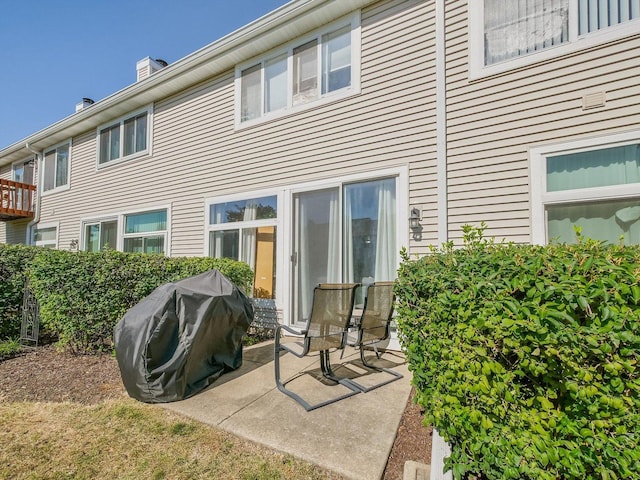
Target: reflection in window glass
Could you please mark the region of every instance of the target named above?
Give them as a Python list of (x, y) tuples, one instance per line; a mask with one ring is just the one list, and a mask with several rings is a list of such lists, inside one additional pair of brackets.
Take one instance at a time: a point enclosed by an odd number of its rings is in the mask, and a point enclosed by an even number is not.
[(261, 220), (275, 218), (277, 217), (277, 196), (268, 196), (259, 198), (235, 201), (211, 205), (210, 210), (210, 224), (217, 224), (257, 220)]
[(265, 76), (265, 112), (271, 112), (287, 107), (287, 56), (285, 54), (278, 57), (266, 61), (264, 70)]
[(323, 68), (322, 91), (323, 94), (341, 89), (350, 86), (351, 82), (351, 36), (350, 25), (341, 29), (323, 36), (322, 46), (323, 52)]
[(210, 256), (217, 258), (228, 258), (234, 260), (239, 260), (239, 243), (240, 231), (236, 229), (232, 230), (223, 230), (210, 232), (210, 243), (209, 241)]
[(574, 226), (581, 227), (583, 236), (615, 244), (620, 242), (626, 245), (640, 244), (640, 200), (634, 201), (615, 201), (593, 202), (574, 205), (552, 205), (547, 207), (548, 239), (563, 242), (576, 243), (576, 236)]
[(257, 118), (261, 115), (261, 63), (241, 71), (241, 121)]
[(160, 211), (150, 212), (128, 215), (125, 218), (125, 234), (150, 232), (166, 230), (166, 219), (167, 213), (165, 209)]

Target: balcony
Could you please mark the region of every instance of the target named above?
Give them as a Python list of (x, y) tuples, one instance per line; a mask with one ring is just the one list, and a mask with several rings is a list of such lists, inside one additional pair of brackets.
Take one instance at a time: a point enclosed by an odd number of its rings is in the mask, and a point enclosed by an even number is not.
[(34, 215), (34, 210), (36, 186), (19, 182), (4, 179), (0, 179), (0, 221), (7, 221), (19, 219), (32, 218)]

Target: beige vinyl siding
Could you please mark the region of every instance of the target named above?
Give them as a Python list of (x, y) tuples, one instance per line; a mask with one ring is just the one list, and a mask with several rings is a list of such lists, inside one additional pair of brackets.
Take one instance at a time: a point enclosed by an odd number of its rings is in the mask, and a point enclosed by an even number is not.
[[(96, 170), (96, 130), (73, 139), (71, 189), (43, 198), (43, 221), (60, 220), (59, 245), (64, 248), (81, 233), (81, 218), (94, 218), (130, 210), (171, 205), (171, 255), (195, 256), (204, 254), (205, 199), (221, 195), (262, 190), (368, 171), (373, 178), (379, 170), (408, 165), (411, 173), (410, 202), (426, 206), (425, 242), (436, 240), (435, 145), (433, 3), (416, 0), (390, 0), (376, 3), (361, 13), (362, 38), (361, 93), (356, 95), (248, 127), (236, 129), (234, 121), (234, 71), (229, 72), (154, 104), (152, 155)], [(409, 198), (399, 198), (398, 202), (409, 202)]]
[[(487, 234), (518, 242), (530, 242), (529, 167), (528, 149), (535, 146), (604, 135), (636, 128), (640, 123), (640, 63), (638, 59), (640, 35), (630, 37), (541, 62), (498, 75), (469, 81), (468, 58), (467, 0), (446, 1), (446, 28), (448, 203), (449, 237), (459, 242), (462, 224), (478, 224), (484, 220), (488, 226)], [(606, 92), (606, 107), (582, 110), (582, 95), (600, 91)]]

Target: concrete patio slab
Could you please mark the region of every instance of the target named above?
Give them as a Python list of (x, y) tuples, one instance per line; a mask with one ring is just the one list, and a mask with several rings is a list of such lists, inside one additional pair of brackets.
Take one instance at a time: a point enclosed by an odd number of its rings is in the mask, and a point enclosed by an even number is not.
[[(383, 354), (382, 358), (371, 363), (401, 372), (404, 378), (366, 393), (361, 393), (307, 413), (302, 406), (276, 389), (274, 378), (273, 342), (267, 342), (244, 349), (243, 367), (224, 375), (209, 388), (188, 399), (163, 405), (164, 407), (276, 450), (293, 455), (354, 480), (373, 480), (381, 478), (410, 392), (410, 376), (402, 355), (392, 352)], [(312, 403), (335, 397), (347, 391), (343, 386), (319, 381), (319, 360), (317, 355), (300, 359), (289, 353), (281, 355), (281, 373), (283, 380), (294, 379), (286, 386)], [(332, 354), (331, 360), (336, 374), (357, 379), (359, 383), (369, 385), (387, 378), (384, 373), (371, 374), (359, 366), (359, 355), (356, 349), (348, 348), (341, 360), (338, 352)]]

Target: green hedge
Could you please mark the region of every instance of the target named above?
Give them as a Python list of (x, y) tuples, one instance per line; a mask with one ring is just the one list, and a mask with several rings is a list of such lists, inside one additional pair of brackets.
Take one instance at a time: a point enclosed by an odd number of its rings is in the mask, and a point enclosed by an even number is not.
[(252, 271), (246, 264), (227, 259), (217, 259), (205, 257), (173, 258), (156, 255), (133, 254), (109, 250), (97, 253), (43, 250), (35, 256), (30, 268), (30, 284), (40, 305), (40, 316), (42, 328), (56, 336), (61, 346), (76, 351), (85, 352), (111, 348), (111, 337), (115, 325), (128, 309), (137, 303), (154, 289), (163, 284), (192, 276), (215, 268), (246, 292), (253, 280)]
[(10, 338), (14, 339), (20, 336), (24, 287), (27, 268), (30, 263), (40, 248), (17, 245), (10, 245), (0, 244), (0, 341)]
[(640, 478), (640, 288), (640, 247), (611, 246), (578, 237), (578, 244), (538, 246), (494, 243), (483, 238), (483, 228), (465, 227), (465, 248), (455, 249), (450, 243), (422, 258), (413, 261), (404, 253), (397, 286), (400, 334), (418, 395), (418, 401), (426, 411), (425, 422), (432, 424), (453, 447), (446, 464), (456, 478), (519, 479), (591, 479)]

